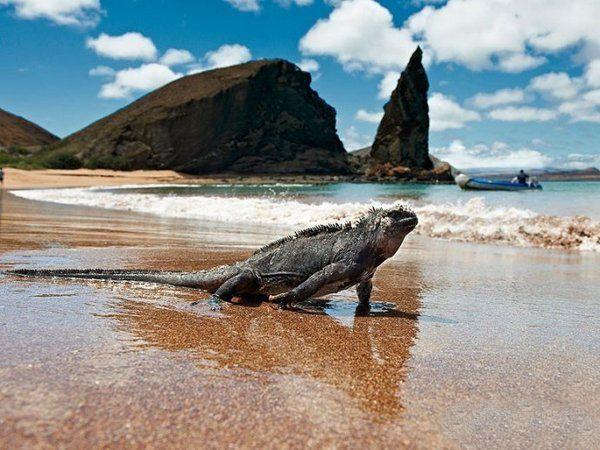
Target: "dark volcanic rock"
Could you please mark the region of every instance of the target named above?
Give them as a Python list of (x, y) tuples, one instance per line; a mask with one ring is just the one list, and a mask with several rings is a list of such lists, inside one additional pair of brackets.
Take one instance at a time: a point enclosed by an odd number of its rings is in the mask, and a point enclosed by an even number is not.
[(422, 63), (422, 50), (417, 47), (401, 76), (389, 102), (384, 107), (385, 113), (377, 132), (370, 154), (375, 164), (388, 164), (407, 167), (413, 170), (431, 170), (433, 166), (428, 150), (429, 114), (427, 99), (427, 94), (429, 86), (428, 79)]
[(26, 148), (43, 146), (58, 141), (59, 138), (41, 127), (21, 117), (0, 109), (0, 147), (26, 147)]
[(189, 173), (209, 173), (228, 172), (251, 173), (348, 173), (349, 169), (346, 152), (336, 133), (335, 110), (321, 99), (310, 87), (311, 77), (292, 63), (282, 60), (262, 60), (187, 76), (162, 87), (107, 117), (68, 137), (57, 146), (57, 151), (66, 151), (74, 154), (83, 161), (84, 165), (101, 167), (125, 165), (127, 169), (160, 169), (167, 168)]

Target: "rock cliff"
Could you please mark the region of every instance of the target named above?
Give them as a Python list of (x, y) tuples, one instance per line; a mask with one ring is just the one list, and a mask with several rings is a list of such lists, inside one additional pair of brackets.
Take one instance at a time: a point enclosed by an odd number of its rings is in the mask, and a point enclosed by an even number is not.
[(245, 173), (291, 173), (344, 174), (350, 171), (346, 153), (336, 131), (336, 112), (310, 88), (311, 76), (286, 60), (262, 60), (183, 77), (149, 94), (67, 138), (55, 147), (55, 151), (70, 153), (82, 161), (85, 166), (130, 169), (172, 169), (193, 174), (226, 172)]

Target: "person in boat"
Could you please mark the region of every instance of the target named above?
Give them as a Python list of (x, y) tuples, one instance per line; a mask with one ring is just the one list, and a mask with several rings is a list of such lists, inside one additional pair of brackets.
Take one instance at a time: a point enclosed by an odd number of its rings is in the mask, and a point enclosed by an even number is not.
[(521, 184), (527, 184), (529, 177), (529, 175), (522, 170), (521, 169), (519, 173), (516, 177), (518, 183)]

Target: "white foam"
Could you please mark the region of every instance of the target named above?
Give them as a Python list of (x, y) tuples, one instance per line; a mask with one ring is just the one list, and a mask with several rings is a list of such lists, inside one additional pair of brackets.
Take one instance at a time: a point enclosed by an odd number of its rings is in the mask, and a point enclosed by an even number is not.
[[(227, 197), (200, 195), (189, 196), (163, 195), (139, 193), (116, 193), (109, 190), (89, 188), (13, 191), (15, 195), (25, 198), (67, 204), (93, 206), (102, 208), (150, 213), (166, 217), (183, 218), (232, 223), (242, 223), (294, 227), (301, 227), (334, 220), (352, 220), (371, 207), (385, 207), (393, 204), (373, 201), (366, 203), (356, 202), (338, 203), (330, 202), (310, 203), (295, 199), (255, 197)], [(426, 236), (467, 242), (500, 243), (517, 246), (572, 249), (594, 251), (600, 251), (600, 223), (585, 217), (560, 217), (538, 214), (533, 211), (509, 207), (492, 207), (487, 205), (482, 197), (477, 197), (465, 202), (434, 204), (410, 204), (419, 217), (419, 225), (415, 232)]]

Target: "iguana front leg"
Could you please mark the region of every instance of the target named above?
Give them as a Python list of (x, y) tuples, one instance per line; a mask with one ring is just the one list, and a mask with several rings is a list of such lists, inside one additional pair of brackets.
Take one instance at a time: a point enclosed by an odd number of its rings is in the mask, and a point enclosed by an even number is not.
[(370, 302), (370, 298), (373, 286), (372, 281), (372, 277), (367, 279), (358, 284), (356, 289), (359, 301), (362, 305), (368, 305)]
[(279, 302), (282, 308), (308, 299), (328, 284), (351, 277), (354, 270), (354, 266), (341, 263), (333, 263), (316, 272), (295, 288), (287, 292), (272, 297), (271, 301)]

